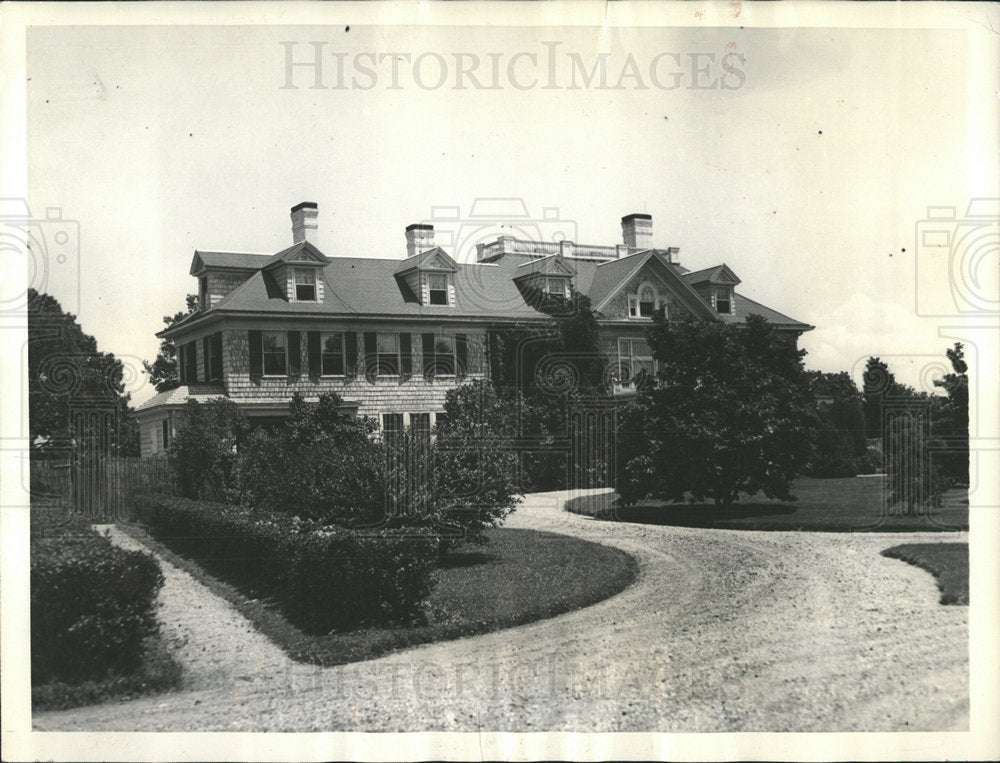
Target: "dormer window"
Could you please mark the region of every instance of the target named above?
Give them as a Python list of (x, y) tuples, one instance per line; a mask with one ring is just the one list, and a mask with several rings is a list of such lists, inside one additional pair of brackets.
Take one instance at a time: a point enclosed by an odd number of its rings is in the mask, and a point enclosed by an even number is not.
[(449, 278), (447, 274), (432, 273), (427, 275), (429, 298), (429, 304), (446, 306), (449, 304), (448, 295)]
[(312, 268), (294, 268), (295, 295), (295, 301), (302, 301), (313, 302), (317, 301), (316, 294), (316, 271)]
[(568, 299), (570, 295), (569, 292), (569, 284), (568, 279), (561, 277), (545, 277), (543, 284), (543, 291), (546, 295), (563, 297)]
[(732, 314), (732, 305), (731, 290), (727, 287), (715, 287), (715, 303), (717, 312), (721, 314)]

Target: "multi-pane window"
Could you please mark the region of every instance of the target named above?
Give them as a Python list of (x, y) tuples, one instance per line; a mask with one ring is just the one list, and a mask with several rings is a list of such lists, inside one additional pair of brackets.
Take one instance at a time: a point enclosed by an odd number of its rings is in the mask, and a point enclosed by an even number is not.
[(429, 304), (434, 305), (448, 305), (448, 274), (428, 273), (427, 278), (429, 293)]
[(382, 415), (382, 424), (383, 436), (386, 442), (392, 442), (403, 430), (403, 413), (386, 413)]
[(568, 279), (560, 277), (546, 277), (544, 280), (543, 292), (549, 295), (554, 295), (569, 298)]
[(715, 289), (716, 305), (716, 309), (718, 313), (729, 314), (731, 313), (731, 306), (732, 302), (729, 287), (718, 287)]
[(618, 338), (619, 360), (619, 381), (623, 384), (631, 384), (638, 375), (650, 376), (654, 373), (655, 367), (651, 349), (647, 341), (643, 339)]
[(287, 371), (287, 342), (285, 332), (261, 332), (263, 369), (264, 375), (285, 375)]
[(429, 438), (431, 432), (430, 417), (430, 413), (410, 413), (410, 425), (413, 432), (423, 437)]
[(638, 295), (639, 317), (653, 317), (656, 307), (656, 292), (650, 285), (643, 285), (640, 289)]
[(345, 371), (344, 335), (339, 333), (323, 333), (321, 341), (321, 375), (343, 375)]
[(434, 365), (435, 373), (439, 375), (454, 375), (456, 371), (455, 346), (455, 337), (451, 335), (435, 335), (434, 344)]
[(316, 301), (316, 271), (312, 268), (294, 268), (295, 296), (296, 301)]
[(377, 374), (382, 375), (398, 375), (400, 371), (399, 350), (399, 335), (395, 333), (388, 333), (378, 332), (377, 337)]
[(221, 333), (216, 333), (207, 338), (206, 345), (206, 355), (207, 381), (217, 381), (222, 379), (222, 337)]

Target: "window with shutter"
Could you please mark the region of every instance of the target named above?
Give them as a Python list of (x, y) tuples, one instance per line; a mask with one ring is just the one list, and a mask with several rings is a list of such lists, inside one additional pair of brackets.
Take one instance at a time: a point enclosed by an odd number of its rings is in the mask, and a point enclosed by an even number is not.
[(423, 371), (425, 378), (432, 379), (435, 373), (434, 333), (425, 333), (421, 335), (422, 345)]
[(316, 379), (322, 375), (322, 348), (321, 333), (316, 331), (308, 331), (307, 336), (308, 371), (310, 379)]
[(352, 376), (357, 374), (358, 362), (358, 337), (356, 332), (347, 332), (345, 336), (345, 373)]
[(291, 376), (299, 376), (301, 373), (301, 339), (300, 332), (297, 331), (287, 332), (288, 360), (288, 374)]
[(468, 347), (466, 334), (458, 334), (455, 339), (456, 355), (456, 375), (461, 378), (464, 378), (468, 372)]
[(252, 379), (260, 378), (263, 374), (262, 331), (250, 330), (248, 333), (248, 341), (250, 365), (250, 375)]
[(287, 374), (287, 337), (285, 332), (261, 332), (263, 365), (263, 372), (265, 376), (283, 376)]
[(409, 379), (412, 375), (413, 364), (411, 340), (411, 334), (402, 332), (399, 336), (399, 350), (400, 376), (402, 380)]

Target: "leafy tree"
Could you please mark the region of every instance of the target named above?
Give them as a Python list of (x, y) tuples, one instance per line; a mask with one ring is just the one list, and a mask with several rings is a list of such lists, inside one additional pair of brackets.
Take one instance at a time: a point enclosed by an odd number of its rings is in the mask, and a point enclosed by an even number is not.
[(821, 477), (834, 477), (853, 476), (861, 470), (861, 462), (866, 456), (866, 437), (864, 413), (864, 398), (847, 372), (834, 373), (807, 372), (812, 392), (817, 401), (817, 413), (819, 421), (814, 458), (809, 470), (809, 475)]
[(718, 505), (729, 506), (741, 495), (761, 491), (770, 498), (793, 500), (788, 485), (808, 464), (816, 421), (815, 410), (801, 360), (805, 353), (761, 318), (752, 315), (744, 327), (720, 323), (668, 322), (660, 314), (647, 334), (659, 366), (658, 383), (642, 391), (624, 412), (619, 430), (619, 493), (627, 504), (651, 496), (664, 500), (697, 502), (710, 498)]
[[(174, 340), (167, 338), (162, 338), (157, 356), (153, 362), (143, 361), (144, 368), (157, 392), (161, 392), (174, 389), (180, 385), (180, 380)], [(163, 316), (163, 322), (169, 328), (197, 310), (198, 297), (194, 294), (187, 294), (186, 299), (186, 311), (180, 311), (171, 316)]]
[(237, 404), (227, 398), (220, 397), (201, 404), (192, 398), (188, 400), (169, 450), (169, 458), (177, 476), (179, 488), (183, 496), (191, 498), (209, 497), (213, 500), (227, 502), (235, 501), (239, 494), (237, 467), (238, 454), (250, 434), (250, 425)]
[(448, 391), (445, 404), (446, 420), (436, 430), (434, 473), (435, 485), (435, 517), (438, 523), (455, 528), (465, 540), (484, 542), (483, 532), (488, 528), (499, 525), (514, 509), (520, 500), (517, 494), (517, 455), (512, 448), (515, 431), (509, 406), (502, 401), (488, 382), (478, 380)]
[[(129, 405), (130, 395), (124, 391), (124, 366), (113, 354), (100, 351), (93, 336), (86, 334), (73, 315), (64, 312), (59, 302), (51, 296), (29, 288), (28, 339), (29, 428), (34, 454), (56, 449), (72, 449), (76, 452), (128, 456), (139, 455), (138, 427)], [(100, 415), (86, 416), (75, 422), (71, 420), (71, 411), (75, 406)]]
[(952, 371), (939, 380), (935, 380), (934, 385), (945, 392), (946, 398), (939, 408), (934, 425), (934, 434), (944, 441), (945, 452), (940, 460), (942, 470), (949, 480), (962, 484), (968, 484), (969, 476), (969, 428), (968, 367), (964, 355), (964, 347), (960, 342), (945, 352), (952, 366)]

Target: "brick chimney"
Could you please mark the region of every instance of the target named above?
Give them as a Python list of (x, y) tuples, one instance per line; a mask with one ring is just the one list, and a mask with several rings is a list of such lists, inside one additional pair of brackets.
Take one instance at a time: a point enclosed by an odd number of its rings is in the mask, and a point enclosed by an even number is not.
[(291, 208), (290, 214), (292, 223), (293, 244), (307, 241), (315, 245), (316, 241), (318, 225), (317, 221), (318, 213), (318, 205), (313, 202), (302, 202)]
[(407, 257), (413, 256), (434, 248), (434, 230), (433, 225), (425, 224), (411, 224), (405, 228)]
[(621, 224), (624, 244), (630, 248), (637, 249), (647, 249), (652, 247), (652, 215), (635, 213), (621, 218)]

